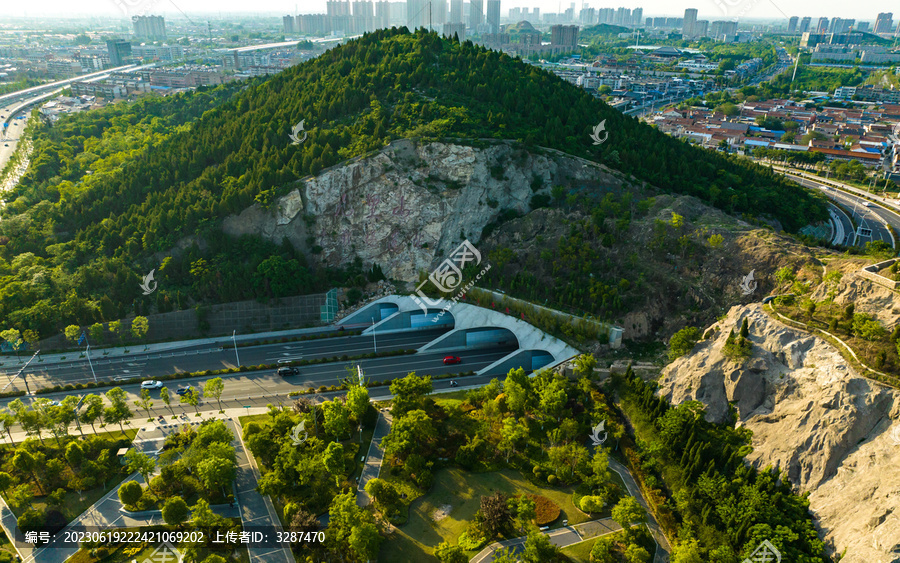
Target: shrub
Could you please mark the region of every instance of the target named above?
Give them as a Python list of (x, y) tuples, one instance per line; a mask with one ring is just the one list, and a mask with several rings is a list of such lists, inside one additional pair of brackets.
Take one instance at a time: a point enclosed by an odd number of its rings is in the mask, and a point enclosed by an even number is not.
[(552, 486), (556, 486), (559, 482), (558, 478), (555, 474), (551, 474), (547, 476), (547, 482)]
[(529, 495), (531, 499), (535, 501), (535, 523), (539, 526), (547, 525), (555, 521), (559, 516), (561, 512), (561, 508), (549, 498), (537, 495)]

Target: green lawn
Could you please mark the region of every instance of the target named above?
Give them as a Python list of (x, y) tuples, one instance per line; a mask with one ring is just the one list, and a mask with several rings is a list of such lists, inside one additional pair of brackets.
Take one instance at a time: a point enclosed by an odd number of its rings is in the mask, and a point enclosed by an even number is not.
[(597, 538), (593, 538), (572, 545), (564, 548), (561, 550), (563, 554), (569, 558), (569, 560), (575, 563), (590, 563), (590, 553)]
[[(473, 519), (479, 507), (481, 496), (486, 496), (498, 491), (508, 494), (528, 493), (546, 496), (559, 505), (562, 510), (560, 516), (551, 528), (561, 527), (563, 519), (568, 519), (570, 525), (586, 521), (590, 518), (572, 505), (572, 488), (544, 488), (535, 486), (515, 470), (484, 473), (470, 473), (458, 468), (442, 469), (436, 473), (433, 487), (427, 494), (411, 503), (408, 522), (394, 531), (382, 546), (379, 561), (436, 561), (431, 555), (432, 548), (444, 541), (456, 544), (459, 536)], [(446, 504), (452, 505), (449, 516), (437, 522), (433, 522), (432, 515), (435, 510)], [(469, 557), (474, 556), (476, 552), (469, 552)]]

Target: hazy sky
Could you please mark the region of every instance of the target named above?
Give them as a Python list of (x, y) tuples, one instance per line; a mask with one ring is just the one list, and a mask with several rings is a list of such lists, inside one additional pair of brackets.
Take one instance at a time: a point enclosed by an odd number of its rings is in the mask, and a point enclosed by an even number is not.
[[(325, 0), (36, 0), (32, 2), (21, 2), (14, 0), (0, 0), (0, 15), (15, 16), (66, 16), (80, 14), (119, 16), (135, 13), (146, 13), (166, 15), (171, 17), (180, 16), (179, 10), (188, 13), (223, 13), (236, 12), (274, 15), (290, 13), (313, 13), (325, 11)], [(890, 4), (884, 0), (827, 1), (811, 0), (682, 0), (675, 2), (664, 0), (590, 0), (584, 3), (592, 7), (643, 7), (645, 15), (681, 15), (686, 7), (698, 8), (702, 19), (741, 19), (774, 18), (797, 15), (854, 18), (858, 20), (874, 20), (878, 12), (890, 9)], [(501, 3), (501, 12), (505, 15), (510, 7), (540, 7), (542, 12), (556, 12), (561, 5), (564, 10), (572, 0), (561, 2), (555, 0), (508, 0)], [(900, 6), (897, 6), (896, 17), (900, 17)], [(575, 9), (580, 9), (582, 2), (578, 1)]]

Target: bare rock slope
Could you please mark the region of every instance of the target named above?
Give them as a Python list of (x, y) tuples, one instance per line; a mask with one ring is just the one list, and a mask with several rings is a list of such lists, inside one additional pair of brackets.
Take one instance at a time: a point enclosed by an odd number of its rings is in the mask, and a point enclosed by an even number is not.
[[(735, 406), (739, 424), (753, 430), (753, 452), (747, 459), (757, 467), (773, 466), (781, 468), (801, 491), (810, 493), (810, 504), (826, 541), (836, 553), (845, 552), (844, 563), (900, 563), (900, 392), (860, 376), (848, 365), (833, 346), (820, 338), (786, 327), (766, 315), (759, 304), (733, 307), (726, 317), (712, 326), (714, 336), (697, 344), (692, 352), (667, 366), (660, 381), (661, 392), (675, 404), (694, 399), (707, 404), (707, 420), (723, 423), (728, 417), (729, 403)], [(750, 358), (738, 365), (721, 353), (730, 330), (737, 332), (744, 318), (748, 319), (753, 350)]]

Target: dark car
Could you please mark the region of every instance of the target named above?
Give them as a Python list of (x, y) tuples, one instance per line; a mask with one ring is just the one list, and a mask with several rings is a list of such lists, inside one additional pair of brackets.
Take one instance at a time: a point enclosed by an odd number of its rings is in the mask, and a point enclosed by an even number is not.
[(188, 385), (186, 386), (181, 386), (176, 389), (175, 393), (180, 396), (188, 394), (192, 389), (192, 386)]
[(276, 372), (279, 376), (283, 377), (295, 375), (299, 375), (299, 368), (293, 367), (283, 366), (285, 367), (279, 367)]
[(461, 363), (461, 358), (458, 356), (448, 356), (443, 359), (443, 363), (446, 365), (458, 364)]

